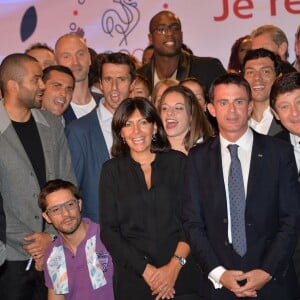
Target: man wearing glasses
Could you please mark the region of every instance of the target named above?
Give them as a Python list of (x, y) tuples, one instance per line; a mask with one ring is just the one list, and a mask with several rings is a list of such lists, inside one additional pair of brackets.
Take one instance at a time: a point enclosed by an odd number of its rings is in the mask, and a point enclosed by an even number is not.
[(209, 57), (198, 57), (190, 54), (183, 50), (182, 47), (183, 36), (180, 19), (173, 12), (167, 11), (161, 11), (152, 18), (150, 22), (148, 36), (150, 44), (152, 44), (154, 50), (151, 62), (145, 65), (138, 70), (139, 73), (147, 77), (153, 87), (160, 79), (172, 78), (181, 80), (187, 77), (194, 77), (203, 82), (207, 89), (215, 78), (227, 72), (226, 71), (218, 59)]
[(109, 254), (100, 239), (100, 230), (99, 225), (86, 218), (81, 218), (82, 201), (77, 188), (70, 182), (58, 179), (48, 182), (40, 193), (38, 202), (45, 220), (54, 226), (58, 233), (58, 237), (47, 250), (44, 257), (45, 279), (45, 283), (48, 288), (48, 300), (73, 299), (100, 299), (113, 300), (112, 277), (112, 262)]

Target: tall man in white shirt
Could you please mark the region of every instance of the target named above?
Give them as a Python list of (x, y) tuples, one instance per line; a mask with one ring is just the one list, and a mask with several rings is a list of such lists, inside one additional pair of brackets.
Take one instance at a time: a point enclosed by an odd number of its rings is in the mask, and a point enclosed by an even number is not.
[(98, 105), (100, 98), (100, 94), (92, 93), (89, 88), (88, 75), (91, 62), (90, 54), (87, 46), (83, 38), (79, 35), (75, 33), (69, 33), (60, 37), (57, 41), (55, 47), (55, 54), (58, 65), (59, 64), (70, 68), (75, 78), (75, 86), (72, 99), (70, 105), (64, 113), (64, 119), (66, 124), (87, 114), (93, 110)]
[(66, 132), (79, 189), (80, 189), (84, 200), (83, 205), (83, 216), (89, 218), (99, 224), (99, 184), (101, 171), (103, 163), (110, 158), (110, 151), (112, 144), (112, 138), (111, 125), (113, 114), (121, 101), (129, 97), (130, 92), (134, 85), (136, 73), (134, 65), (129, 56), (123, 53), (112, 53), (103, 56), (100, 66), (100, 86), (104, 96), (101, 100), (98, 108), (82, 118), (73, 122), (66, 127)]
[[(208, 108), (211, 114), (217, 118), (220, 134), (205, 143), (192, 148), (189, 154), (186, 171), (185, 198), (183, 205), (183, 224), (195, 259), (209, 279), (209, 294), (212, 299), (233, 300), (242, 297), (258, 297), (263, 300), (295, 299), (299, 294), (296, 278), (291, 259), (296, 243), (300, 222), (299, 185), (297, 181), (297, 170), (291, 145), (275, 138), (259, 134), (249, 128), (248, 119), (252, 109), (251, 90), (247, 81), (238, 74), (227, 74), (220, 77), (212, 84)], [(236, 197), (233, 196), (231, 179), (237, 168), (239, 163), (240, 175), (234, 179), (242, 185), (239, 190), (240, 210), (236, 210), (232, 205)], [(237, 148), (237, 157), (229, 153), (231, 147)], [(237, 235), (237, 224), (239, 231)]]
[(250, 50), (245, 56), (243, 64), (243, 71), (244, 77), (250, 85), (252, 94), (253, 108), (249, 124), (254, 130), (262, 134), (274, 135), (282, 130), (280, 123), (275, 119), (271, 111), (269, 98), (272, 85), (276, 78), (280, 73), (280, 62), (274, 53), (268, 50), (260, 48), (262, 49)]

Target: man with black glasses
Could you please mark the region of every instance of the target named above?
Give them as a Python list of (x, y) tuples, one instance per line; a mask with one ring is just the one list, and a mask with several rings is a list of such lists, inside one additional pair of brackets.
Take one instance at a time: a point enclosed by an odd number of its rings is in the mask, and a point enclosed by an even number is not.
[(153, 87), (160, 79), (172, 78), (181, 80), (187, 77), (194, 77), (203, 82), (207, 89), (215, 78), (225, 73), (226, 72), (220, 61), (218, 59), (209, 57), (198, 57), (190, 54), (182, 49), (183, 36), (180, 19), (173, 12), (167, 11), (161, 11), (154, 16), (150, 21), (148, 38), (151, 45), (153, 45), (153, 55), (150, 63), (146, 64), (137, 71), (146, 77), (147, 77)]

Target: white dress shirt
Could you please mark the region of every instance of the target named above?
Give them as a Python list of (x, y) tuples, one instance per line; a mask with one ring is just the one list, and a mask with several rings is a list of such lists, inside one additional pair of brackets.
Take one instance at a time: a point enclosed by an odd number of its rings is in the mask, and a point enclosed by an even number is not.
[(93, 110), (96, 106), (96, 102), (93, 96), (89, 102), (89, 103), (83, 105), (79, 105), (71, 101), (70, 104), (77, 118), (77, 119), (87, 114)]
[(249, 126), (255, 130), (256, 132), (267, 135), (269, 131), (270, 127), (274, 117), (271, 111), (270, 107), (269, 107), (264, 111), (262, 120), (259, 122), (258, 122), (252, 118), (249, 119)]
[[(229, 200), (228, 183), (229, 167), (230, 169), (231, 158), (229, 150), (227, 147), (230, 144), (238, 144), (238, 156), (241, 163), (244, 184), (245, 196), (245, 200), (247, 193), (247, 187), (251, 158), (253, 142), (253, 132), (249, 127), (244, 134), (240, 139), (233, 143), (226, 140), (220, 133), (220, 141), (221, 149), (222, 165), (224, 182), (226, 193), (227, 212), (228, 220), (228, 239), (230, 243), (232, 243), (231, 224), (230, 204)], [(210, 272), (208, 277), (213, 283), (215, 288), (221, 288), (222, 284), (220, 283), (220, 279), (223, 274), (226, 270), (223, 266), (218, 266)]]
[(298, 170), (298, 174), (300, 171), (300, 137), (295, 135), (291, 133), (290, 134), (290, 138), (292, 146), (293, 144), (294, 149), (294, 153)]
[(112, 131), (111, 127), (113, 115), (104, 105), (103, 102), (105, 101), (103, 97), (100, 101), (100, 102), (97, 109), (97, 114), (100, 125), (101, 128), (103, 133), (107, 148), (109, 152), (110, 157), (112, 155), (110, 154), (113, 141), (112, 135)]

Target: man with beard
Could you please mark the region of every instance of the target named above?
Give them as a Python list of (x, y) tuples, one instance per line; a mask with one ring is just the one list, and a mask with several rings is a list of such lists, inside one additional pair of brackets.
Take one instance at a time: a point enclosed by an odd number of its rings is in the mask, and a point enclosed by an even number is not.
[(138, 72), (146, 77), (153, 87), (160, 79), (173, 78), (179, 80), (185, 79), (187, 77), (194, 77), (203, 82), (207, 90), (214, 79), (226, 72), (220, 61), (218, 59), (209, 57), (198, 57), (190, 54), (182, 49), (183, 36), (180, 19), (173, 12), (167, 11), (161, 11), (154, 16), (150, 21), (148, 39), (149, 37), (149, 44), (153, 45), (153, 54), (150, 62), (139, 69)]
[(68, 107), (72, 98), (74, 88), (75, 84), (75, 78), (71, 70), (65, 66), (59, 65), (53, 65), (55, 66), (50, 66), (44, 69), (42, 78), (45, 85), (45, 88), (42, 99), (42, 108), (56, 115), (62, 119), (63, 124), (65, 124), (65, 121), (63, 117), (63, 114)]
[(100, 230), (99, 225), (86, 218), (82, 219), (80, 214), (82, 206), (82, 202), (77, 188), (70, 182), (58, 179), (48, 182), (39, 195), (39, 206), (46, 221), (54, 226), (58, 233), (58, 237), (47, 250), (44, 258), (45, 274), (45, 282), (48, 289), (48, 300), (77, 299), (85, 299), (94, 300), (98, 299), (113, 300), (112, 276), (113, 270), (112, 259), (100, 239)]
[(75, 182), (75, 177), (72, 166), (70, 155), (61, 122), (50, 113), (40, 109), (45, 86), (42, 80), (42, 69), (37, 60), (29, 55), (16, 53), (8, 56), (3, 60), (0, 66), (0, 86), (4, 98), (0, 104), (0, 190), (3, 200), (4, 211), (6, 216), (6, 236), (7, 260), (0, 272), (0, 299), (24, 300), (41, 299), (46, 299), (46, 290), (44, 286), (42, 273), (36, 271), (32, 260), (34, 259), (39, 266), (45, 251), (53, 238), (49, 233), (52, 229), (46, 226), (41, 217), (37, 202), (39, 192), (47, 181), (58, 177)]
[(57, 41), (55, 47), (55, 54), (58, 65), (59, 64), (70, 68), (75, 78), (75, 86), (71, 103), (67, 110), (64, 113), (64, 117), (66, 124), (87, 114), (93, 110), (98, 105), (101, 95), (91, 92), (89, 88), (88, 75), (91, 63), (91, 57), (87, 46), (83, 38), (79, 35), (75, 33), (69, 33), (60, 37)]

